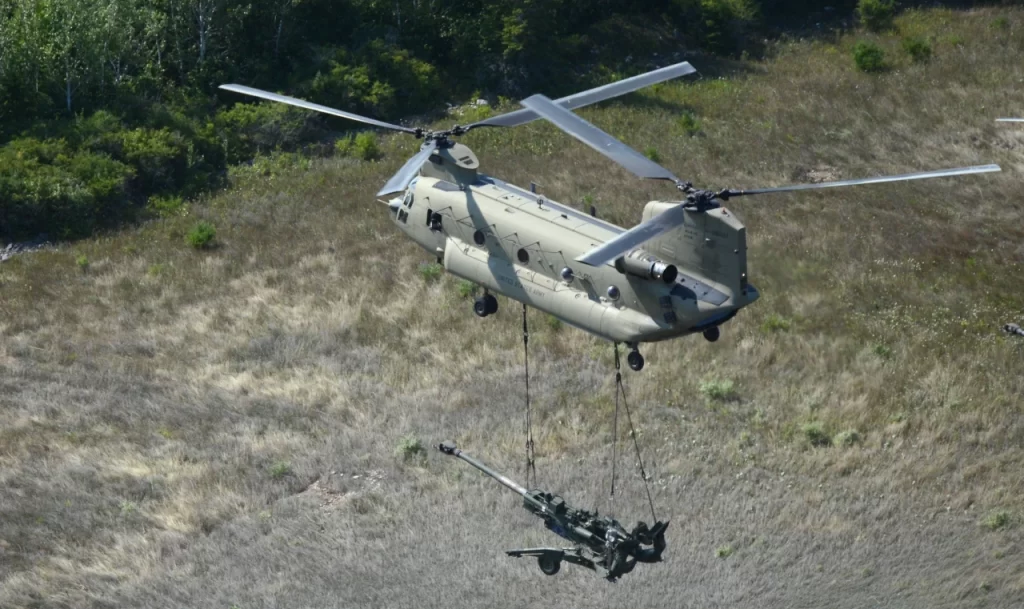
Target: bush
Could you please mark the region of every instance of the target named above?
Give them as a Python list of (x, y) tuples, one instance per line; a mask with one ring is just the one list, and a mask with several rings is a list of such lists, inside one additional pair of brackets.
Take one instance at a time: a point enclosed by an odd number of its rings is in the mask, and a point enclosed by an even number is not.
[(763, 332), (772, 333), (782, 331), (788, 331), (791, 326), (791, 322), (787, 319), (777, 314), (773, 313), (766, 318), (761, 327)]
[(853, 47), (853, 54), (856, 66), (859, 70), (869, 73), (873, 73), (885, 71), (888, 67), (885, 61), (884, 51), (877, 45), (873, 43), (864, 41), (860, 41)]
[(293, 151), (319, 134), (319, 119), (316, 115), (283, 104), (271, 103), (254, 104), (238, 103), (228, 110), (222, 110), (215, 115), (214, 123), (217, 130), (221, 135), (228, 163), (234, 164), (249, 160), (260, 154), (268, 154), (276, 150)]
[(187, 214), (187, 208), (182, 197), (171, 195), (169, 196), (154, 196), (150, 198), (147, 204), (147, 209), (152, 213), (162, 218), (177, 216), (182, 216)]
[(203, 220), (193, 227), (186, 235), (186, 243), (197, 249), (203, 249), (211, 246), (216, 234), (216, 230), (214, 225)]
[(735, 398), (737, 394), (735, 388), (734, 383), (730, 380), (711, 380), (701, 382), (699, 388), (700, 392), (709, 399), (717, 401), (726, 401)]
[(905, 38), (902, 42), (902, 48), (911, 58), (915, 62), (924, 62), (930, 59), (932, 55), (932, 49), (930, 45), (926, 40), (918, 38)]
[(983, 519), (981, 525), (992, 530), (996, 530), (1005, 527), (1010, 522), (1010, 515), (1008, 511), (1004, 510), (1000, 510), (991, 513)]
[(437, 281), (444, 274), (444, 268), (441, 264), (435, 263), (425, 263), (420, 265), (419, 271), (424, 280), (429, 283)]
[(700, 132), (701, 128), (700, 120), (691, 112), (687, 111), (682, 114), (677, 121), (678, 126), (683, 130), (686, 135), (693, 136)]
[(659, 163), (661, 160), (660, 154), (658, 152), (654, 147), (647, 147), (644, 151), (644, 155), (655, 163)]
[(824, 427), (820, 422), (811, 422), (805, 424), (801, 427), (801, 431), (812, 446), (828, 446), (832, 444), (832, 439)]
[(461, 298), (468, 298), (474, 295), (476, 291), (477, 287), (475, 283), (467, 280), (460, 280), (457, 285), (457, 289), (459, 294)]
[(846, 430), (839, 433), (833, 438), (833, 444), (838, 447), (848, 447), (860, 443), (862, 439), (860, 433), (854, 429)]
[(282, 478), (291, 473), (291, 466), (288, 462), (282, 461), (275, 462), (269, 469), (269, 472), (272, 478), (276, 480)]
[(866, 28), (872, 31), (880, 31), (890, 29), (893, 25), (895, 14), (895, 4), (894, 0), (859, 0), (857, 7), (857, 12), (861, 22)]
[(350, 135), (337, 141), (335, 145), (335, 149), (338, 154), (355, 158), (365, 161), (375, 160), (381, 155), (377, 141), (377, 136), (373, 132), (365, 131), (354, 135)]
[(420, 440), (411, 434), (403, 437), (396, 448), (395, 452), (396, 456), (407, 462), (412, 459), (425, 457), (426, 452)]

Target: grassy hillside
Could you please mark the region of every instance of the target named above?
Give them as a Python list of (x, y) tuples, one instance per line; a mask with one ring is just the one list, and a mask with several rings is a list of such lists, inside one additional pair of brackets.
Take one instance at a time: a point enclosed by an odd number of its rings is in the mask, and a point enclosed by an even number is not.
[[(448, 438), (500, 469), (523, 480), (522, 352), (517, 307), (503, 298), (498, 316), (478, 320), (452, 278), (432, 279), (418, 267), (429, 259), (395, 230), (372, 194), (415, 148), (415, 141), (386, 140), (382, 163), (334, 159), (259, 176), (253, 170), (184, 215), (52, 252), (23, 256), (0, 266), (0, 607), (411, 607), (490, 606), (801, 607), (1009, 607), (1023, 596), (1024, 343), (1000, 335), (999, 325), (1021, 319), (1023, 129), (995, 125), (993, 118), (1024, 114), (1024, 9), (928, 11), (902, 15), (895, 34), (864, 35), (888, 50), (891, 70), (870, 76), (853, 69), (855, 36), (780, 44), (772, 60), (727, 65), (718, 78), (668, 84), (581, 114), (701, 186), (740, 188), (997, 162), (1003, 174), (742, 200), (728, 204), (749, 226), (750, 276), (764, 298), (727, 325), (718, 344), (694, 338), (646, 347), (647, 369), (625, 376), (660, 516), (672, 518), (666, 563), (641, 567), (615, 585), (572, 567), (546, 578), (533, 561), (505, 558), (503, 549), (554, 542), (514, 495), (457, 461), (444, 459), (430, 446)], [(624, 432), (621, 437), (625, 477), (614, 500), (608, 497), (612, 411), (611, 346), (531, 312), (539, 484), (630, 523), (650, 517)], [(575, 204), (590, 195), (604, 217), (635, 224), (645, 201), (673, 196), (666, 186), (638, 181), (545, 123), (514, 130), (473, 133), (467, 139), (489, 172), (523, 185), (533, 178), (551, 198)], [(201, 218), (217, 225), (216, 248), (191, 250), (183, 236)], [(901, 49), (904, 35), (931, 38), (932, 60), (914, 64)]]

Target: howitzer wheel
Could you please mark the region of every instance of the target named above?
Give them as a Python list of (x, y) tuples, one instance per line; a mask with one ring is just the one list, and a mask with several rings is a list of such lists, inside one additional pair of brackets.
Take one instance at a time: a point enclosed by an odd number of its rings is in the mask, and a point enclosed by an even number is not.
[(538, 556), (538, 564), (543, 573), (550, 576), (556, 574), (560, 569), (561, 560), (551, 553), (546, 553)]

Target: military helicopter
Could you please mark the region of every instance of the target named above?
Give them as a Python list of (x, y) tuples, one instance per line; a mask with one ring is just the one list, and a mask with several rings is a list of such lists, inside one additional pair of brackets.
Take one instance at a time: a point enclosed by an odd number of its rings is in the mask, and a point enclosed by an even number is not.
[[(385, 202), (397, 227), (438, 259), (449, 273), (483, 287), (485, 293), (472, 304), (475, 314), (484, 318), (498, 311), (498, 293), (550, 314), (567, 324), (617, 344), (624, 343), (631, 349), (626, 359), (631, 369), (639, 372), (645, 364), (638, 345), (699, 333), (712, 343), (720, 338), (720, 326), (759, 298), (759, 291), (748, 281), (746, 229), (737, 217), (719, 204), (734, 197), (1001, 171), (997, 164), (902, 175), (749, 190), (701, 191), (570, 111), (697, 71), (686, 61), (555, 100), (537, 94), (520, 102), (525, 108), (440, 132), (401, 126), (293, 98), (239, 85), (221, 85), (223, 89), (328, 114), (407, 134), (423, 140), (422, 148), (389, 179), (376, 196), (404, 193)], [(473, 151), (452, 139), (482, 127), (515, 127), (541, 118), (545, 119), (638, 176), (670, 182), (682, 193), (683, 200), (651, 201), (644, 208), (641, 223), (627, 230), (581, 211), (483, 173)]]

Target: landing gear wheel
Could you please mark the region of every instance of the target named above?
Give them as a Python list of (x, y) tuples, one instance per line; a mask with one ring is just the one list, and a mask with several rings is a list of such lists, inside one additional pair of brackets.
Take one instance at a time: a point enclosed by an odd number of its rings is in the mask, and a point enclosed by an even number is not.
[(719, 339), (721, 334), (720, 330), (717, 326), (708, 329), (703, 332), (703, 337), (709, 342), (715, 342)]
[(483, 297), (477, 298), (474, 302), (473, 309), (475, 314), (480, 317), (483, 318), (490, 314), (489, 308), (487, 300)]
[(638, 350), (632, 350), (627, 356), (627, 362), (630, 368), (634, 371), (639, 371), (643, 369), (645, 361), (643, 357)]
[(543, 573), (550, 576), (556, 574), (560, 569), (560, 565), (561, 561), (551, 554), (544, 554), (538, 557), (538, 564)]
[(482, 297), (486, 304), (486, 310), (488, 315), (496, 313), (498, 310), (498, 303), (497, 298), (490, 294), (486, 294)]

